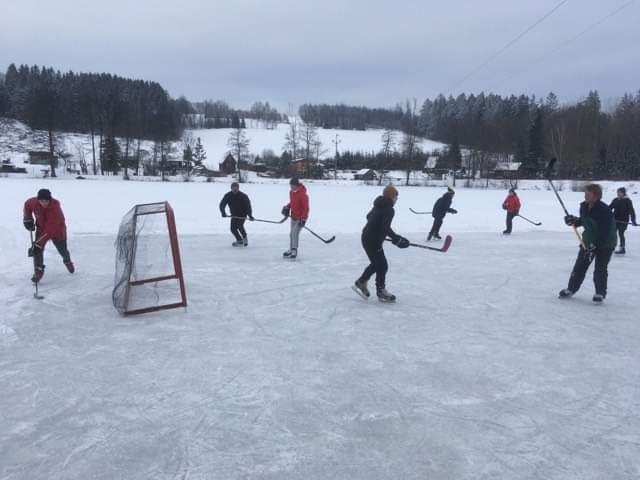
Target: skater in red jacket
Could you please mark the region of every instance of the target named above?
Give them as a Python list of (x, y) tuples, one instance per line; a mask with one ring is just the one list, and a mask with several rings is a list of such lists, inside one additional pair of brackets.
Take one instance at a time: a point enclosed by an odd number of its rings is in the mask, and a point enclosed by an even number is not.
[(299, 234), (304, 227), (309, 214), (309, 199), (307, 194), (306, 187), (295, 177), (290, 180), (289, 203), (283, 207), (282, 214), (291, 217), (290, 246), (289, 250), (283, 253), (283, 258), (290, 259), (296, 259), (299, 240)]
[(65, 218), (58, 200), (52, 198), (51, 193), (48, 189), (40, 189), (36, 197), (32, 197), (26, 200), (24, 205), (23, 222), (25, 228), (31, 232), (35, 231), (35, 236), (28, 254), (34, 258), (34, 273), (31, 280), (35, 283), (39, 282), (44, 274), (43, 252), (47, 242), (51, 240), (62, 257), (64, 265), (70, 273), (74, 273), (75, 269), (68, 250)]
[(511, 234), (512, 230), (512, 222), (514, 217), (518, 215), (521, 205), (519, 198), (513, 187), (509, 191), (508, 195), (502, 204), (502, 208), (507, 211), (506, 220), (506, 230), (503, 231), (503, 234), (507, 235)]

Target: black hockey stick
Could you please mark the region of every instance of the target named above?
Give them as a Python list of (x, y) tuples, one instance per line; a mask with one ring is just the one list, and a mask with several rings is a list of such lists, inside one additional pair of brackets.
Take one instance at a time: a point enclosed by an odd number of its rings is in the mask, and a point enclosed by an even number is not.
[[(253, 221), (259, 222), (276, 224), (280, 224), (284, 223), (287, 219), (289, 217), (285, 216), (282, 220), (278, 221), (267, 220), (265, 219), (254, 218)], [(231, 216), (230, 218), (247, 220), (248, 218), (247, 217)]]
[(410, 211), (415, 214), (430, 214), (433, 212), (427, 212), (417, 211), (411, 208), (409, 208)]
[(542, 222), (536, 222), (529, 219), (519, 214), (517, 216), (532, 224), (536, 226), (541, 226), (542, 224)]
[(628, 222), (616, 220), (616, 223), (628, 225), (639, 227), (640, 225), (636, 223), (635, 224), (632, 222)]
[[(30, 230), (30, 233), (31, 247), (29, 250), (29, 256), (33, 256), (34, 267), (34, 273), (35, 275), (36, 267), (36, 259), (35, 255), (33, 255), (33, 243), (34, 245), (33, 231)], [(44, 296), (38, 294), (38, 282), (34, 282), (35, 291), (33, 295), (34, 298), (40, 300), (44, 299)]]
[[(413, 243), (409, 243), (409, 246), (430, 250), (444, 253), (448, 251), (452, 243), (452, 239), (451, 235), (447, 235), (444, 240), (442, 247), (438, 248), (439, 247), (433, 247), (425, 245)], [(390, 239), (384, 239), (387, 241), (393, 241)]]
[(334, 241), (336, 237), (335, 236), (335, 235), (331, 237), (328, 239), (326, 239), (317, 234), (305, 225), (304, 226), (303, 228), (310, 232), (312, 235), (319, 239), (326, 244), (328, 244)]
[[(545, 170), (545, 176), (552, 188), (556, 196), (564, 211), (566, 216), (570, 215), (564, 203), (558, 193), (551, 179), (551, 175), (557, 159), (554, 156), (549, 162)], [(584, 242), (575, 225), (571, 225), (584, 251), (588, 250)]]

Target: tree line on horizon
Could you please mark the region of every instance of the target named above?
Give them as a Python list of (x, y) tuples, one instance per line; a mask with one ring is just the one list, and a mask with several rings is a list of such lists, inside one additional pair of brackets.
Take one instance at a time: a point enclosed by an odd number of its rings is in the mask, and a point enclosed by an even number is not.
[[(488, 158), (508, 158), (521, 164), (519, 178), (540, 178), (547, 158), (558, 157), (559, 174), (567, 178), (640, 179), (640, 93), (626, 94), (609, 110), (604, 111), (597, 91), (591, 91), (584, 99), (572, 104), (561, 105), (554, 92), (542, 99), (527, 95), (461, 94), (456, 97), (440, 95), (433, 99), (426, 99), (419, 107), (415, 99), (391, 108), (373, 108), (340, 104), (302, 104), (298, 111), (302, 123), (293, 122), (267, 102), (255, 102), (249, 110), (235, 109), (222, 100), (191, 102), (184, 97), (174, 99), (156, 82), (129, 79), (109, 74), (59, 72), (51, 68), (12, 64), (0, 78), (0, 116), (15, 118), (34, 128), (48, 131), (52, 163), (54, 156), (55, 131), (87, 133), (91, 135), (93, 173), (114, 171), (124, 166), (126, 177), (127, 159), (139, 152), (141, 138), (158, 143), (160, 163), (166, 158), (170, 142), (179, 140), (185, 128), (246, 128), (246, 119), (258, 119), (265, 128), (274, 128), (278, 122), (288, 122), (290, 127), (283, 150), (286, 154), (284, 161), (303, 155), (308, 161), (326, 151), (319, 142), (315, 130), (319, 128), (356, 129), (380, 128), (385, 130), (379, 151), (370, 153), (342, 152), (342, 165), (383, 169), (396, 168), (402, 164), (407, 171), (423, 166), (428, 154), (419, 150), (420, 139), (427, 138), (447, 144), (448, 148), (440, 154), (442, 166), (455, 171), (464, 169), (469, 177), (487, 170)], [(390, 149), (389, 137), (393, 131), (402, 131), (402, 138), (394, 138)], [(124, 152), (120, 151), (116, 136), (124, 140)]]

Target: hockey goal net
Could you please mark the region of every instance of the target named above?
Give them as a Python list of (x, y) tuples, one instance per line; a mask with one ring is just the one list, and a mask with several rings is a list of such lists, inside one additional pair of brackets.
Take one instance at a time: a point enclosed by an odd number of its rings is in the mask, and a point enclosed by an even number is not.
[(174, 213), (168, 201), (148, 204), (136, 205), (122, 218), (116, 242), (116, 264), (115, 283), (112, 295), (113, 304), (120, 314), (124, 315), (144, 313), (171, 308), (183, 307), (187, 305)]

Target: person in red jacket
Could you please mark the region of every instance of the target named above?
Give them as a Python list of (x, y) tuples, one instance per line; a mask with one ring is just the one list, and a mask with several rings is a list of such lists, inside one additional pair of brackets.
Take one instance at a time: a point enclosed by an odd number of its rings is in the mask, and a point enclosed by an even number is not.
[(24, 227), (31, 232), (35, 231), (35, 240), (29, 250), (29, 254), (34, 260), (34, 273), (31, 279), (34, 283), (39, 282), (44, 274), (43, 252), (46, 244), (50, 239), (62, 257), (64, 265), (70, 273), (74, 273), (75, 269), (67, 247), (66, 225), (60, 202), (52, 197), (49, 189), (40, 189), (35, 197), (28, 198), (24, 204), (23, 221)]
[(506, 220), (506, 230), (503, 231), (503, 234), (507, 235), (511, 234), (512, 230), (512, 222), (514, 217), (518, 215), (521, 205), (518, 195), (516, 193), (514, 188), (510, 188), (508, 195), (502, 204), (502, 208), (507, 211)]
[(290, 249), (283, 253), (283, 258), (291, 259), (295, 259), (297, 256), (299, 237), (300, 232), (304, 227), (309, 214), (309, 200), (305, 186), (295, 177), (290, 180), (289, 203), (283, 207), (282, 214), (291, 218), (290, 243)]

